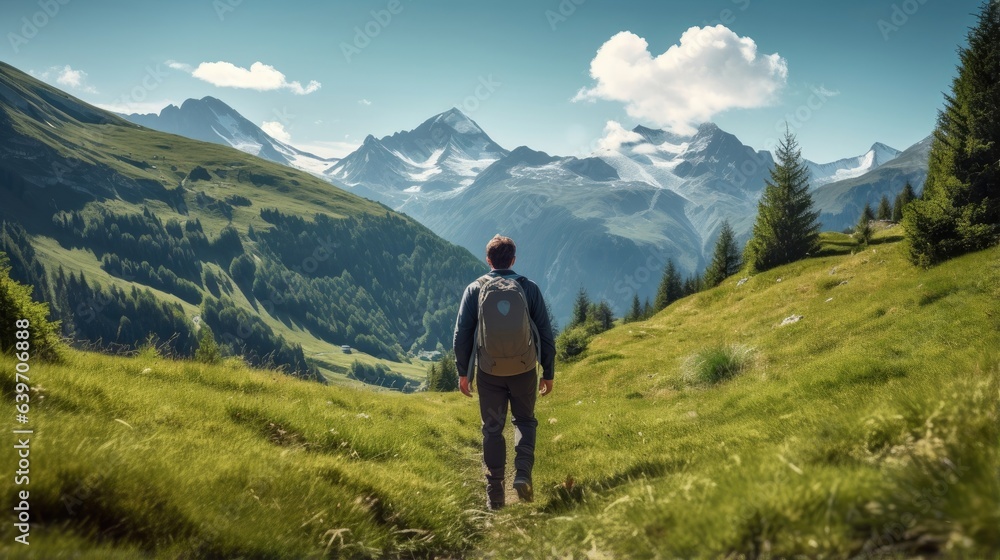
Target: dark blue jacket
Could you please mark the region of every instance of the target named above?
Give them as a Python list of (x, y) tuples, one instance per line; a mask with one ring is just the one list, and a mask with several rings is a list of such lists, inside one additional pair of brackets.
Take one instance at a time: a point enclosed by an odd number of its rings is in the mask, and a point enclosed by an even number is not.
[[(479, 281), (474, 281), (464, 291), (457, 317), (453, 343), (458, 374), (463, 377), (467, 375), (473, 349), (475, 332), (478, 324), (478, 307), (480, 287)], [(529, 314), (538, 331), (540, 339), (541, 363), (544, 379), (550, 380), (554, 378), (555, 346), (550, 320), (541, 291), (535, 283), (521, 276), (518, 281), (524, 289), (529, 309)], [(492, 270), (489, 275), (504, 276), (516, 274), (513, 270), (508, 269)]]

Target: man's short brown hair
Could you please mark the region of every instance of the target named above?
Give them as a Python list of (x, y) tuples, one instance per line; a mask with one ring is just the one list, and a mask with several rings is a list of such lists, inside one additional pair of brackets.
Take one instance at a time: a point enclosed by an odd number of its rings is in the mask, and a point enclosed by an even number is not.
[(488, 243), (486, 249), (487, 258), (494, 269), (505, 269), (511, 266), (515, 256), (516, 248), (514, 241), (508, 237), (497, 234)]

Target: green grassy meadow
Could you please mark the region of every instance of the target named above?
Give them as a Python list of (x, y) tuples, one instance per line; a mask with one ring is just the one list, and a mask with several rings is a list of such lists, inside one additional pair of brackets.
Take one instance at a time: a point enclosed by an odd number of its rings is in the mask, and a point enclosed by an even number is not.
[[(235, 359), (218, 366), (163, 359), (148, 351), (130, 359), (69, 350), (62, 364), (36, 364), (32, 370), (32, 528), (30, 548), (3, 538), (0, 555), (15, 558), (241, 557), (246, 558), (398, 557), (575, 558), (783, 558), (914, 557), (997, 558), (1000, 548), (1000, 247), (964, 256), (926, 271), (908, 265), (898, 229), (888, 229), (862, 251), (841, 234), (824, 234), (821, 255), (741, 280), (738, 274), (716, 288), (678, 301), (648, 321), (622, 325), (595, 338), (579, 361), (558, 365), (554, 394), (540, 399), (534, 504), (513, 504), (497, 514), (486, 513), (480, 463), (478, 407), (460, 394), (402, 394), (304, 382), (277, 373), (248, 369)], [(698, 375), (699, 357), (728, 355), (741, 366), (719, 381)], [(13, 360), (0, 357), (5, 403), (13, 409)], [(5, 509), (13, 508), (12, 476), (0, 484)], [(16, 460), (9, 445), (0, 452), (0, 464), (12, 470)]]

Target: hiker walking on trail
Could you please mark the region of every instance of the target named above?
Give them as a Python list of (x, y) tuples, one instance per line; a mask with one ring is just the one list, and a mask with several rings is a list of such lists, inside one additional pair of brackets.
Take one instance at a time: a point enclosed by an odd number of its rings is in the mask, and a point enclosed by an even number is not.
[[(533, 498), (532, 477), (537, 421), (534, 414), (536, 391), (544, 396), (553, 390), (555, 348), (549, 316), (541, 291), (535, 283), (513, 271), (516, 247), (510, 238), (497, 235), (486, 246), (486, 259), (492, 270), (466, 287), (459, 309), (454, 336), (454, 347), (461, 391), (471, 398), (470, 383), (475, 376), (482, 420), (483, 450), (486, 471), (488, 506), (496, 511), (505, 505), (504, 481), (506, 458), (506, 447), (503, 432), (509, 406), (515, 431), (514, 487), (521, 501), (530, 502)], [(542, 380), (538, 380), (537, 365), (542, 365)]]

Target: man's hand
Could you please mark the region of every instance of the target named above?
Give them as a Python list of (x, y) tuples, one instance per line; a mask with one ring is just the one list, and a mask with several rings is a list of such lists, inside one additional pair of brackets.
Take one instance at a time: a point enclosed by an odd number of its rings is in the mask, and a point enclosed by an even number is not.
[(551, 393), (553, 386), (553, 380), (541, 379), (539, 385), (539, 393), (543, 396), (547, 395), (547, 394)]
[(468, 376), (459, 376), (459, 387), (461, 392), (466, 396), (471, 398), (472, 396), (469, 379)]

